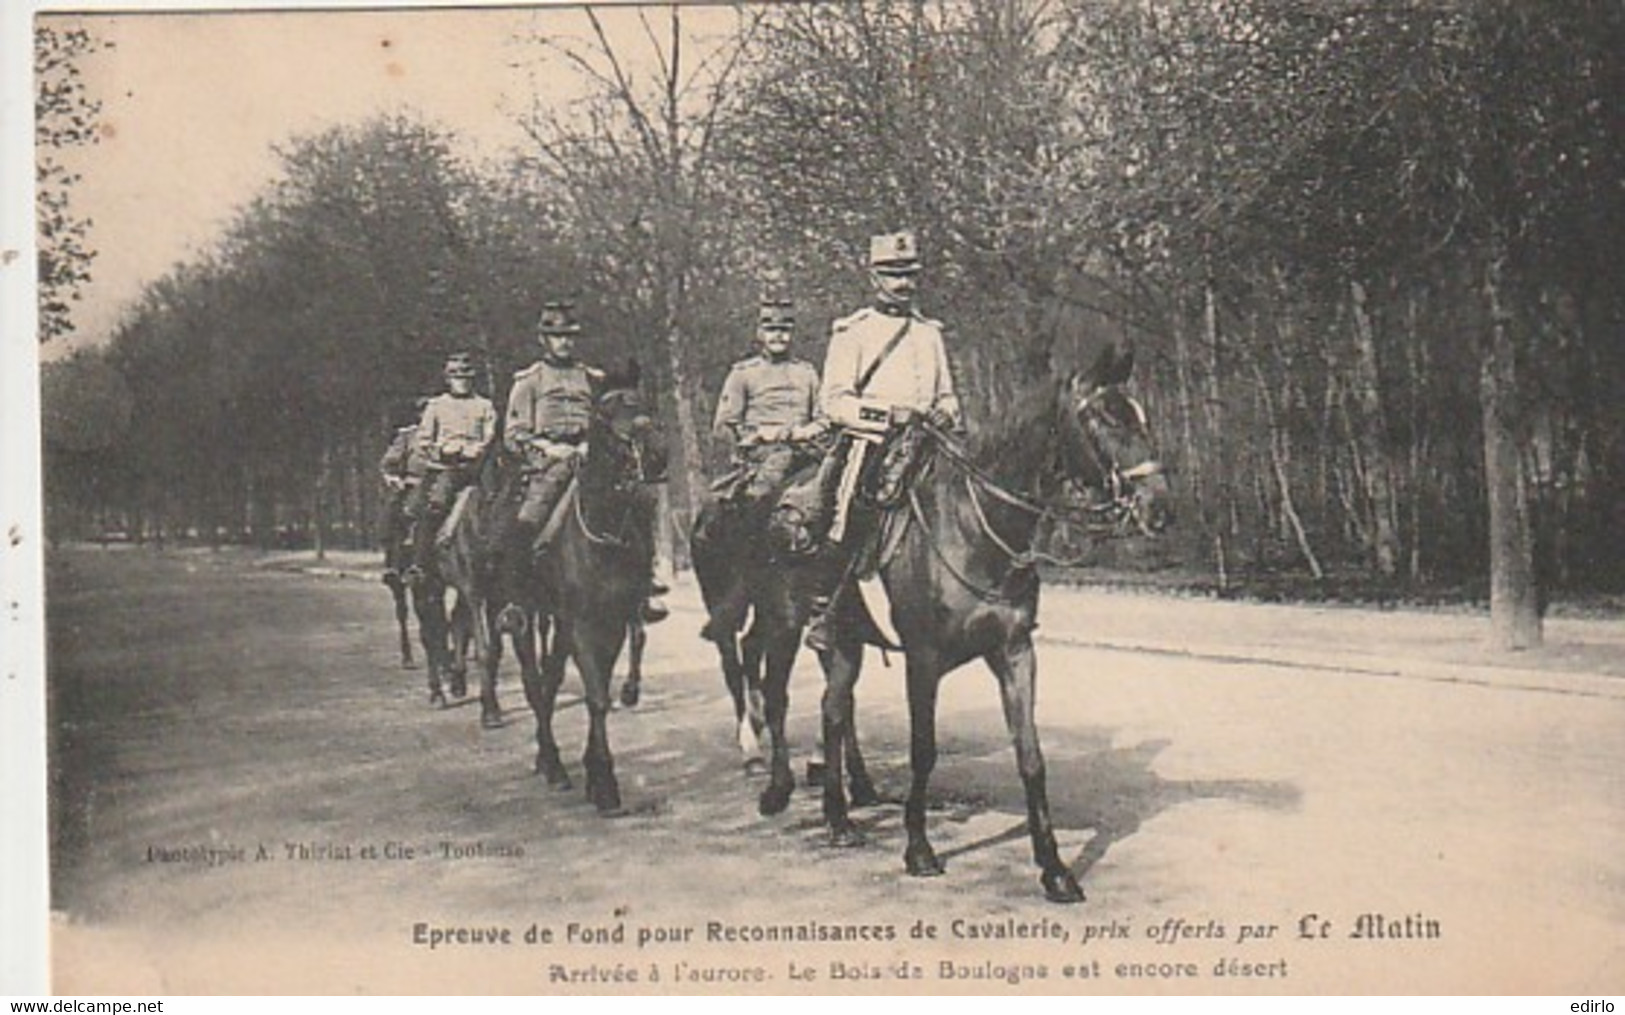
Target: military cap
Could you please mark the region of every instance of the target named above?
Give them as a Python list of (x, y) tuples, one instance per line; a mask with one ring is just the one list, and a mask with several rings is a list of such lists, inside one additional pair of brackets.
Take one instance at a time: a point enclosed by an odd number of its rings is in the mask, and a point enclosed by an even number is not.
[(871, 236), (869, 263), (871, 268), (879, 272), (902, 274), (918, 272), (921, 268), (916, 238), (912, 230)]
[(796, 324), (795, 302), (791, 302), (790, 293), (778, 274), (771, 274), (764, 279), (756, 317), (757, 326), (765, 331), (790, 331)]
[(476, 373), (471, 356), (465, 352), (458, 352), (451, 355), (447, 358), (444, 369), (444, 375), (448, 378), (474, 378)]
[(572, 300), (550, 300), (544, 306), (538, 322), (538, 330), (543, 334), (575, 334), (581, 332), (581, 326), (575, 315), (575, 306)]

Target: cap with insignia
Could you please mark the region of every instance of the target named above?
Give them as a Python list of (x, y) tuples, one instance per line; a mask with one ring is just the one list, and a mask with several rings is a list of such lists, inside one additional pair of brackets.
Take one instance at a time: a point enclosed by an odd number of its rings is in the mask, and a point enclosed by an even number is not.
[(465, 351), (451, 354), (447, 359), (444, 368), (444, 376), (448, 378), (474, 378), (476, 373), (471, 356)]
[(575, 315), (575, 306), (572, 300), (550, 300), (544, 306), (538, 322), (538, 331), (544, 335), (573, 335), (581, 332), (581, 326)]
[(760, 329), (766, 331), (789, 331), (793, 329), (794, 319), (793, 302), (790, 297), (788, 291), (777, 277), (772, 277), (765, 282), (760, 295), (758, 324)]
[(916, 238), (912, 231), (903, 231), (894, 233), (871, 236), (869, 264), (872, 269), (879, 272), (897, 274), (913, 274), (921, 269)]

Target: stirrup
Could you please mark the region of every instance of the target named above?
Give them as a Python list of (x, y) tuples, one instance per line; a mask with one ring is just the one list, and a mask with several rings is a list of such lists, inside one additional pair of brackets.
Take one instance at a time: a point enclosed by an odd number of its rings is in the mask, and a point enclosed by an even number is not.
[(526, 613), (517, 603), (508, 603), (499, 613), (496, 623), (497, 628), (500, 632), (508, 634), (519, 634), (524, 631), (526, 624)]
[(651, 597), (644, 601), (641, 608), (641, 619), (646, 624), (653, 624), (665, 620), (670, 614), (669, 608), (657, 598)]
[(821, 614), (813, 619), (808, 628), (803, 642), (807, 648), (818, 653), (824, 653), (830, 651), (831, 647), (829, 636), (827, 616)]
[(663, 596), (671, 592), (671, 587), (657, 579), (651, 579), (649, 589), (649, 594), (651, 598)]

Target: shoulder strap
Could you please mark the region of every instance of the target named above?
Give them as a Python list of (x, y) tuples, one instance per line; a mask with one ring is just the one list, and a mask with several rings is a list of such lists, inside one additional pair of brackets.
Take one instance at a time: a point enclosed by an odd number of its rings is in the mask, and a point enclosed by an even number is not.
[(913, 318), (911, 316), (904, 319), (902, 326), (894, 333), (873, 361), (871, 361), (857, 381), (854, 392), (861, 397), (869, 384), (880, 367), (895, 351), (912, 326)]

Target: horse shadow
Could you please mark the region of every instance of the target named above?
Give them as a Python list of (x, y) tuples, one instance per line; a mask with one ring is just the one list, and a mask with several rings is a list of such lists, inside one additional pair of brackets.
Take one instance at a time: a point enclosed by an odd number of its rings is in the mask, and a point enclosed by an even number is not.
[[(1088, 728), (1076, 731), (1049, 730), (1045, 734), (1046, 770), (1052, 819), (1058, 832), (1093, 832), (1068, 864), (1074, 876), (1082, 879), (1117, 844), (1134, 836), (1148, 821), (1179, 805), (1208, 800), (1234, 801), (1272, 812), (1287, 813), (1300, 807), (1302, 791), (1290, 782), (1247, 778), (1169, 779), (1156, 772), (1152, 766), (1173, 741), (1154, 739), (1117, 747), (1110, 729)], [(932, 821), (968, 824), (976, 817), (993, 812), (1025, 814), (1025, 799), (1008, 742), (995, 746), (984, 739), (945, 739), (939, 740), (939, 762), (933, 774), (929, 808)], [(937, 850), (943, 862), (1028, 839), (1028, 823), (1023, 816), (1002, 831)], [(861, 830), (872, 840), (902, 835), (901, 799), (882, 791), (882, 805), (856, 820)], [(909, 782), (907, 763), (889, 759), (870, 768), (882, 787), (905, 787)]]

